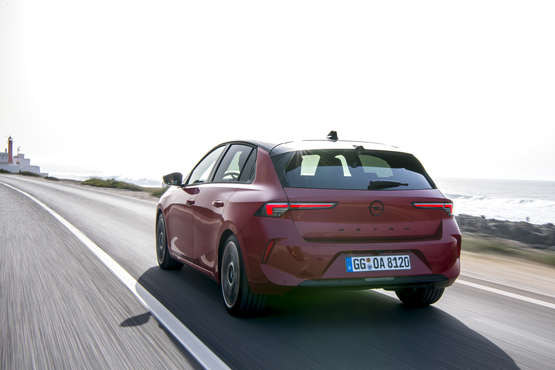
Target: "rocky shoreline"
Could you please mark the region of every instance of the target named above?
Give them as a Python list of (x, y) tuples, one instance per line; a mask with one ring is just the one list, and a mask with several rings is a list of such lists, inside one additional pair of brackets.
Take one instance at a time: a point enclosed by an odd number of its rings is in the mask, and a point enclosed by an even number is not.
[(502, 221), (493, 219), (487, 219), (484, 217), (476, 217), (463, 214), (456, 216), (457, 222), (464, 238), (464, 234), (503, 239), (517, 242), (524, 244), (521, 246), (537, 249), (555, 252), (555, 225), (551, 224), (540, 225), (536, 225), (525, 222)]

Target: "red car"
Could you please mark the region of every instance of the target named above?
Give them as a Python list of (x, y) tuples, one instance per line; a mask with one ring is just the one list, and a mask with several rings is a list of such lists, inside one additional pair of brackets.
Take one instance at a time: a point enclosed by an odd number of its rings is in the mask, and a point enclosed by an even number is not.
[(231, 315), (244, 316), (252, 314), (264, 308), (267, 295), (282, 295), (296, 288), (393, 289), (401, 301), (408, 306), (426, 306), (439, 300), (445, 288), (453, 284), (460, 272), (461, 234), (453, 214), (453, 203), (440, 192), (421, 164), (413, 155), (382, 144), (337, 140), (336, 132), (331, 132), (328, 139), (274, 144), (251, 141), (226, 142), (215, 147), (199, 162), (185, 179), (179, 172), (164, 176), (165, 183), (172, 186), (160, 199), (157, 209), (156, 223), (158, 264), (163, 269), (180, 269), (184, 263), (209, 276), (220, 284), (225, 305)]

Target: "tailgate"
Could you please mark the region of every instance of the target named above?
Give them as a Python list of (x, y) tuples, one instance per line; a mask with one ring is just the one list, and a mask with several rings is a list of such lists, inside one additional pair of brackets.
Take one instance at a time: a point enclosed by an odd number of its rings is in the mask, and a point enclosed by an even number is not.
[(334, 202), (335, 207), (327, 209), (307, 209), (299, 210), (291, 209), (291, 217), (297, 229), (305, 240), (317, 242), (361, 242), (407, 240), (433, 238), (440, 233), (442, 220), (446, 213), (441, 209), (416, 209), (412, 203), (431, 202), (442, 202), (446, 200), (440, 191), (436, 189), (414, 190), (380, 190), (376, 191), (354, 190), (284, 188), (291, 204), (300, 203), (307, 203)]

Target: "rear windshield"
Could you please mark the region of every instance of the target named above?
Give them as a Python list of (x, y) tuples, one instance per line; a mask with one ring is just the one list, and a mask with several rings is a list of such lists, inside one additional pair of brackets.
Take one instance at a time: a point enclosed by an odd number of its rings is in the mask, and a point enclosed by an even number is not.
[(406, 153), (364, 150), (359, 148), (355, 149), (341, 150), (317, 150), (290, 152), (279, 155), (272, 158), (277, 173), (283, 187), (330, 189), (363, 190), (407, 190), (436, 188), (433, 182), (428, 176), (420, 162), (413, 156)]

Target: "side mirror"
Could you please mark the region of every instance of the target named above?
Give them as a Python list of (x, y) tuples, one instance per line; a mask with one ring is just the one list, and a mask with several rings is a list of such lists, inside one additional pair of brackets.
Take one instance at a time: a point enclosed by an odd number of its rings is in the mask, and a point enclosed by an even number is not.
[(173, 186), (180, 186), (183, 180), (183, 176), (180, 172), (176, 172), (163, 176), (163, 180), (166, 185)]

